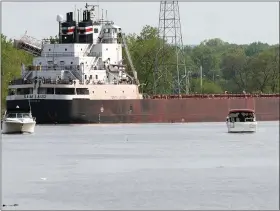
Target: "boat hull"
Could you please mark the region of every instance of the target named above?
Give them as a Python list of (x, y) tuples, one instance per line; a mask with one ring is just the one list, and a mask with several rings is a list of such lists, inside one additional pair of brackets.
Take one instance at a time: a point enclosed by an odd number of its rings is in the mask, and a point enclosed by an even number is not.
[(230, 133), (253, 133), (257, 131), (257, 122), (227, 122), (227, 126), (229, 134)]
[[(38, 124), (51, 124), (97, 123), (157, 123), (180, 122), (223, 122), (228, 113), (228, 109), (236, 109), (243, 108), (254, 109), (256, 112), (256, 118), (260, 121), (274, 121), (279, 120), (279, 97), (274, 98), (228, 99), (202, 98), (188, 99), (154, 99), (132, 100), (89, 100), (85, 99), (63, 100), (31, 100), (32, 113)], [(28, 100), (7, 100), (7, 108), (13, 108), (17, 105), (21, 107), (29, 107)]]
[(5, 134), (15, 134), (30, 133), (34, 133), (34, 131), (36, 123), (34, 122), (23, 122), (7, 121), (3, 121), (2, 124), (2, 133)]

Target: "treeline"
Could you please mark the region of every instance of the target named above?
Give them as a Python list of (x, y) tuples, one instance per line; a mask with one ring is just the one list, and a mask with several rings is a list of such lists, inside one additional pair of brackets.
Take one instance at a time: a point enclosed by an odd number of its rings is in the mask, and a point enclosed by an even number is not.
[[(279, 93), (279, 44), (275, 45), (269, 45), (265, 43), (257, 42), (245, 45), (230, 44), (217, 38), (215, 39), (205, 40), (195, 47), (191, 46), (185, 46), (181, 55), (185, 55), (185, 59), (187, 74), (180, 66), (179, 70), (181, 78), (180, 84), (181, 92), (185, 92), (187, 83), (191, 85), (188, 86), (190, 93), (224, 93), (225, 91), (233, 93), (239, 93), (245, 91), (251, 93)], [(143, 85), (145, 93), (152, 94), (156, 89), (156, 93), (173, 93), (178, 91), (177, 69), (176, 66), (176, 52), (173, 46), (165, 47), (164, 50), (159, 48), (161, 41), (158, 36), (157, 29), (150, 26), (145, 26), (139, 35), (135, 34), (128, 35), (127, 38), (131, 56), (138, 73), (138, 77)], [(202, 66), (202, 85), (201, 87), (200, 68)], [(154, 79), (154, 72), (156, 69), (156, 76)], [(155, 89), (154, 82), (155, 80), (157, 85)], [(179, 64), (184, 64), (180, 59)], [(163, 66), (160, 64), (166, 64), (169, 66)], [(188, 80), (183, 79), (188, 78)]]
[(13, 78), (18, 77), (21, 75), (21, 63), (27, 64), (31, 64), (32, 62), (32, 56), (23, 51), (17, 49), (13, 47), (13, 41), (2, 34), (1, 35), (1, 91), (2, 89), (1, 98), (1, 102), (2, 108), (5, 107), (5, 100), (7, 95), (8, 89), (8, 84)]
[[(179, 69), (180, 75), (180, 88), (182, 93), (189, 89), (190, 93), (222, 93), (226, 91), (233, 93), (239, 93), (245, 91), (251, 93), (279, 93), (279, 44), (273, 46), (260, 42), (256, 42), (246, 45), (231, 44), (223, 41), (217, 38), (203, 41), (198, 46), (185, 46), (182, 50), (185, 57), (178, 62), (186, 61), (186, 73), (181, 65)], [(159, 49), (160, 43), (163, 41), (159, 39), (158, 33), (156, 28), (149, 26), (145, 26), (142, 30), (140, 34), (131, 34), (126, 36), (129, 50), (141, 84), (141, 89), (144, 93), (153, 94), (156, 90), (156, 94), (170, 94), (178, 92), (178, 86), (176, 60), (176, 50), (173, 46), (169, 46)], [(32, 64), (32, 56), (24, 52), (13, 47), (13, 41), (1, 34), (1, 63), (2, 105), (4, 105), (7, 92), (8, 82), (14, 78), (20, 76), (21, 68), (21, 63), (28, 64)], [(200, 70), (202, 65), (203, 78), (201, 87)], [(125, 62), (127, 61), (125, 52), (123, 52)], [(171, 65), (162, 67), (163, 63)], [(51, 40), (56, 40), (56, 37)], [(188, 88), (185, 86), (189, 84)]]

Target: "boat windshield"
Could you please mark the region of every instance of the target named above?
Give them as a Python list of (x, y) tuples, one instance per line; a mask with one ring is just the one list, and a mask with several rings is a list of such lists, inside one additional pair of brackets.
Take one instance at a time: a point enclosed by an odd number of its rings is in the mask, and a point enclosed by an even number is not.
[(236, 111), (234, 112), (230, 112), (228, 118), (229, 116), (229, 121), (232, 122), (251, 122), (255, 121), (255, 114), (253, 112), (245, 111)]
[(31, 115), (28, 113), (9, 113), (5, 116), (8, 118), (31, 118)]

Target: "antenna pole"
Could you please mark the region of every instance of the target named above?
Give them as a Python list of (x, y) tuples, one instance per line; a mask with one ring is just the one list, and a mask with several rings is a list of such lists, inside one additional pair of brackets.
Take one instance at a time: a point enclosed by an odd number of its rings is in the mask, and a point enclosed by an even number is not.
[(62, 43), (62, 25), (60, 20), (59, 23), (59, 43)]
[(100, 17), (100, 10), (99, 5), (99, 1), (97, 2), (98, 8), (98, 21)]
[(74, 21), (76, 21), (76, 6), (75, 4), (74, 11)]
[[(157, 93), (156, 86), (161, 86), (165, 90), (161, 90), (159, 94), (170, 94), (176, 90), (176, 94), (181, 94), (181, 89), (185, 89), (186, 86), (186, 93), (189, 94), (189, 85), (187, 80), (185, 81), (186, 85), (184, 87), (181, 81), (184, 74), (186, 74), (186, 66), (184, 48), (182, 37), (180, 18), (179, 7), (178, 1), (161, 1), (160, 4), (159, 20), (159, 24), (158, 29), (159, 37), (161, 41), (157, 51), (155, 61), (156, 61), (154, 74), (154, 93)], [(173, 62), (167, 62), (174, 56), (172, 55), (176, 55), (176, 60)], [(171, 52), (169, 46), (174, 46), (174, 51)]]
[(31, 108), (30, 99), (28, 99), (29, 105), (30, 113), (32, 113)]

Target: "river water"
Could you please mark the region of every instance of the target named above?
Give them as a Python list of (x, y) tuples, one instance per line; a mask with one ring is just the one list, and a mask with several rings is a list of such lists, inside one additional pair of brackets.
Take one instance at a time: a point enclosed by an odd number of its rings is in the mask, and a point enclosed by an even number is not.
[(224, 123), (149, 124), (105, 125), (97, 125), (37, 126), (33, 135), (2, 135), (2, 204), (18, 204), (17, 210), (88, 209), (187, 209), (246, 209), (275, 210), (279, 208), (279, 122), (259, 122), (257, 134), (228, 134)]

